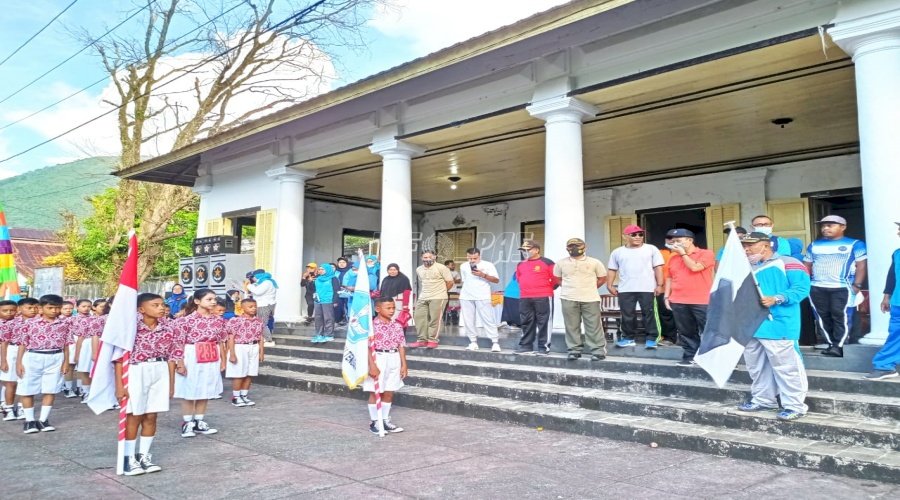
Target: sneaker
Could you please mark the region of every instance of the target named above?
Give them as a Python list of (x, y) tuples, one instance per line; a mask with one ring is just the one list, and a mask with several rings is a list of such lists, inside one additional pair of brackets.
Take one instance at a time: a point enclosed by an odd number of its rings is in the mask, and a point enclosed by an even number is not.
[(528, 356), (537, 354), (535, 353), (537, 352), (530, 350), (532, 349), (518, 349), (513, 352), (514, 355), (524, 355)]
[(830, 347), (830, 344), (824, 343), (820, 343), (822, 344), (815, 344), (814, 347), (815, 350), (824, 350)]
[(68, 399), (78, 397), (78, 395), (74, 390), (68, 389), (64, 389), (63, 394), (66, 399)]
[(406, 348), (419, 348), (426, 347), (427, 343), (426, 342), (418, 341), (414, 341), (416, 342), (409, 343)]
[(24, 409), (21, 403), (18, 403), (15, 410), (17, 414), (17, 420), (23, 420), (27, 417), (25, 417)]
[(790, 421), (798, 419), (804, 416), (804, 414), (793, 410), (784, 409), (776, 415), (778, 419), (784, 421)]
[(128, 457), (124, 457), (123, 474), (127, 476), (132, 476), (141, 475), (147, 472), (142, 468), (140, 463), (135, 456), (130, 456)]
[(81, 397), (81, 404), (87, 404), (89, 395), (89, 393), (83, 393)]
[(499, 344), (497, 343), (493, 343), (491, 350), (491, 352), (501, 352), (501, 348)]
[(374, 422), (374, 420), (370, 422), (369, 431), (375, 434), (379, 434), (379, 430), (375, 420)]
[(657, 342), (658, 347), (659, 346), (664, 346), (668, 347), (677, 345), (674, 342), (670, 340), (664, 339)]
[(696, 365), (696, 361), (692, 360), (682, 360), (677, 363), (678, 366), (689, 367), (694, 366)]
[(210, 398), (212, 400), (218, 400), (222, 399), (222, 397), (221, 393)]
[(335, 341), (333, 336), (324, 336), (321, 341), (322, 343)]
[(652, 340), (648, 339), (645, 343), (645, 348), (648, 349), (652, 350), (657, 349), (657, 345), (658, 345), (656, 340)]
[(472, 342), (466, 347), (466, 350), (473, 351), (478, 351), (479, 349), (478, 343)]
[(243, 407), (248, 406), (240, 396), (237, 397), (233, 397), (231, 400), (231, 404), (236, 407)]
[(30, 434), (39, 432), (39, 429), (36, 421), (26, 421), (24, 425), (24, 433), (26, 434)]
[(550, 353), (549, 350), (543, 349), (542, 350), (538, 350), (533, 353), (534, 355), (541, 356), (549, 356)]
[(439, 345), (437, 341), (430, 341), (426, 343), (426, 347), (429, 349), (434, 349), (438, 348), (438, 344)]
[(883, 370), (875, 369), (864, 377), (864, 378), (868, 380), (883, 380), (900, 376), (900, 374), (895, 370)]
[(843, 348), (835, 345), (832, 345), (820, 353), (824, 356), (833, 357), (843, 357)]
[(383, 425), (385, 432), (390, 433), (399, 433), (404, 431), (404, 428), (392, 424), (390, 420), (383, 420)]
[(145, 454), (137, 454), (135, 457), (139, 463), (141, 468), (147, 473), (151, 473), (161, 471), (161, 467), (153, 463), (152, 462), (152, 456), (149, 452)]
[(322, 342), (322, 338), (324, 338), (320, 335), (314, 335), (310, 340), (311, 343), (318, 343)]
[(51, 432), (56, 430), (55, 427), (54, 427), (50, 424), (49, 419), (46, 420), (38, 422), (38, 426), (41, 432)]
[(256, 404), (255, 402), (251, 400), (246, 396), (240, 396), (246, 406), (255, 406)]
[(201, 420), (195, 420), (195, 431), (200, 434), (209, 435), (215, 434), (218, 432), (217, 429), (211, 428), (209, 426), (205, 421)]
[(195, 422), (193, 421), (186, 421), (188, 422), (183, 422), (181, 430), (181, 437), (186, 438), (191, 437), (195, 437), (196, 433), (194, 432)]
[(10, 421), (17, 420), (19, 416), (18, 408), (15, 406), (10, 407), (4, 407), (5, 414), (4, 421)]
[(628, 339), (622, 338), (617, 341), (616, 340), (615, 346), (619, 348), (632, 347), (636, 346), (636, 342), (632, 339)]
[(777, 409), (758, 404), (751, 401), (747, 401), (737, 406), (738, 410), (746, 412), (750, 412), (767, 411)]
[(276, 345), (277, 344), (273, 341), (267, 341), (265, 342), (264, 343), (264, 347), (275, 347)]
[(576, 360), (581, 358), (581, 354), (572, 352), (570, 352), (567, 357), (567, 360), (570, 361)]
[(600, 361), (605, 360), (606, 356), (603, 354), (592, 354), (590, 360), (593, 361)]

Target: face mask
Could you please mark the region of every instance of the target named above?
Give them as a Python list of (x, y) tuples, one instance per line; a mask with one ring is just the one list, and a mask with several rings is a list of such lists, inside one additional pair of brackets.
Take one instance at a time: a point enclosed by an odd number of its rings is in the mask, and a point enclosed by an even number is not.
[(583, 249), (577, 248), (568, 248), (567, 250), (569, 255), (573, 257), (577, 257), (583, 255), (584, 251)]
[(749, 260), (752, 265), (756, 265), (763, 261), (763, 254), (751, 254), (747, 256)]
[(666, 243), (665, 246), (667, 248), (671, 250), (674, 250), (676, 246), (675, 244)]
[(434, 262), (436, 261), (432, 260), (425, 259), (424, 261), (423, 259), (423, 264), (425, 267), (429, 267), (434, 264)]
[(527, 260), (529, 256), (528, 252), (525, 250), (519, 250), (521, 260)]
[(754, 232), (757, 232), (762, 233), (768, 236), (772, 234), (773, 227), (760, 227), (754, 226), (753, 228)]

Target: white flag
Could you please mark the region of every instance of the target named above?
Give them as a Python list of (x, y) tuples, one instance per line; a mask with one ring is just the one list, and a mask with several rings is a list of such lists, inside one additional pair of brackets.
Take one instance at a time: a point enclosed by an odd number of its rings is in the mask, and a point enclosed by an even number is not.
[(349, 318), (346, 341), (342, 359), (342, 376), (350, 389), (354, 389), (364, 381), (368, 374), (368, 366), (369, 358), (368, 347), (369, 337), (372, 333), (372, 316), (371, 301), (369, 291), (369, 276), (365, 267), (365, 258), (361, 249), (359, 251), (359, 265), (356, 283), (349, 310)]

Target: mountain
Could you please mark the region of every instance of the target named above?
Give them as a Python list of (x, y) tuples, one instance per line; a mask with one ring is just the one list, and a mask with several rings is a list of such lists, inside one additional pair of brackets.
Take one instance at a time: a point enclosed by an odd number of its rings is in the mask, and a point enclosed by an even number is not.
[(102, 192), (118, 183), (118, 178), (110, 174), (115, 169), (116, 157), (93, 157), (30, 171), (11, 178), (0, 180), (0, 201), (5, 209), (7, 221), (10, 227), (58, 230), (62, 228), (63, 220), (60, 214), (66, 210), (82, 217), (90, 214), (90, 205), (86, 198)]

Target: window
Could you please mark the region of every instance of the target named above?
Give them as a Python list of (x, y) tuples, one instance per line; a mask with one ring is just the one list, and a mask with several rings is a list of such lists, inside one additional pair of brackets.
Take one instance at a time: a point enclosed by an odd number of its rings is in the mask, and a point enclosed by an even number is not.
[(354, 261), (357, 259), (359, 249), (361, 249), (365, 255), (379, 255), (380, 249), (380, 241), (378, 237), (378, 232), (374, 231), (350, 229), (344, 228), (342, 235), (342, 255), (349, 258)]
[(466, 250), (475, 246), (477, 227), (449, 230), (442, 230), (436, 231), (436, 257), (439, 262), (443, 262), (447, 260), (462, 261), (466, 261)]
[(520, 243), (526, 239), (533, 239), (540, 245), (543, 250), (544, 246), (544, 230), (545, 226), (543, 220), (534, 221), (522, 222), (520, 226), (521, 231), (520, 239)]

